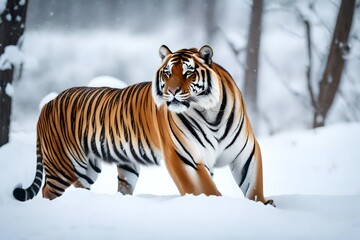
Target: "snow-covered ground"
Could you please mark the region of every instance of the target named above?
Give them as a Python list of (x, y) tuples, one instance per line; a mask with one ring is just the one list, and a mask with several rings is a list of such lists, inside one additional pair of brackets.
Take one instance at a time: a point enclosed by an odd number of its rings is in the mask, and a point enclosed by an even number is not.
[(63, 196), (53, 201), (42, 199), (40, 194), (32, 200), (24, 203), (13, 200), (12, 191), (16, 184), (21, 183), (26, 186), (32, 182), (35, 172), (35, 132), (20, 132), (12, 133), (11, 142), (0, 149), (0, 162), (2, 174), (0, 174), (0, 239), (360, 239), (360, 208), (358, 204), (360, 200), (360, 149), (358, 145), (360, 132), (360, 123), (332, 125), (322, 129), (292, 132), (259, 139), (263, 151), (265, 194), (276, 201), (276, 208), (253, 202), (244, 198), (231, 177), (230, 171), (226, 168), (215, 171), (215, 181), (224, 197), (188, 196), (180, 197), (164, 166), (158, 167), (142, 168), (139, 181), (134, 196), (124, 196), (116, 193), (116, 166), (104, 166), (103, 171), (91, 191), (72, 188), (68, 189)]

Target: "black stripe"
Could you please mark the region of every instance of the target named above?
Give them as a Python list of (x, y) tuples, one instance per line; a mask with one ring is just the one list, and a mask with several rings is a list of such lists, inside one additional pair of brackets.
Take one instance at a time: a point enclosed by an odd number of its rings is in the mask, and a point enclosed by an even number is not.
[[(100, 139), (100, 147), (102, 155), (102, 158), (105, 159), (107, 158), (109, 151), (108, 147), (107, 146), (107, 140), (105, 136), (105, 129), (104, 125), (101, 126)], [(101, 120), (102, 123), (104, 123), (104, 120)]]
[(217, 140), (220, 142), (226, 138), (233, 123), (234, 117), (234, 106), (235, 106), (234, 104), (230, 115), (227, 121), (226, 127), (223, 135), (220, 139)]
[(37, 181), (34, 181), (33, 185), (32, 183), (32, 188), (30, 188), (34, 191), (33, 193), (34, 197), (38, 192), (41, 186), (41, 180), (39, 184)]
[[(210, 94), (211, 92), (212, 87), (211, 82), (210, 72), (207, 70), (206, 69), (206, 73), (205, 75), (205, 71), (203, 70), (200, 71), (201, 75), (201, 79), (198, 73), (197, 75), (200, 81), (202, 81), (203, 85), (201, 88), (203, 91), (205, 87), (205, 81), (209, 82), (208, 83), (208, 87), (207, 90), (200, 93), (199, 96), (206, 95)], [(206, 75), (207, 74), (208, 78), (209, 79), (206, 79)]]
[[(97, 96), (97, 94), (95, 92), (89, 91), (89, 96), (90, 94), (89, 98), (88, 96), (85, 97), (88, 97), (88, 99), (84, 105), (85, 108), (84, 111), (87, 111), (87, 118), (85, 119), (92, 119), (92, 115), (91, 117), (92, 111), (93, 113), (94, 115), (95, 111), (94, 109), (94, 113), (92, 110), (93, 110), (94, 103), (95, 99)], [(87, 107), (86, 108), (86, 103), (88, 103)]]
[(200, 81), (201, 79), (204, 84), (206, 77), (206, 73), (208, 73), (204, 71), (206, 70), (202, 69), (200, 73), (201, 73), (201, 77)]
[(122, 124), (121, 122), (122, 125), (124, 136), (126, 142), (129, 142), (129, 134), (128, 129), (126, 125), (123, 121), (125, 119), (121, 118), (122, 120)]
[(215, 175), (213, 174), (215, 173), (211, 172), (210, 168), (206, 165), (200, 164), (196, 164), (199, 165), (203, 165), (208, 171), (211, 176)]
[(225, 149), (227, 149), (234, 144), (234, 143), (242, 130), (243, 125), (245, 117), (244, 115), (244, 111), (242, 115), (242, 119), (240, 125), (240, 126), (233, 139), (226, 147)]
[(198, 135), (194, 129), (194, 126), (187, 120), (183, 114), (177, 114), (177, 115), (181, 121), (190, 132), (203, 147), (205, 147), (205, 146)]
[[(107, 158), (112, 157), (111, 155), (110, 148), (109, 143), (110, 145), (111, 143), (110, 141), (110, 144), (108, 140), (106, 137), (105, 140), (103, 144), (104, 146), (104, 151), (106, 152), (106, 156), (102, 159), (109, 159)], [(109, 134), (111, 134), (110, 132)]]
[[(120, 153), (116, 147), (116, 145), (114, 145), (114, 151), (117, 157), (121, 160), (125, 162), (129, 162), (131, 161), (127, 158), (126, 153), (126, 151), (125, 153), (123, 149), (122, 151), (124, 152), (125, 156)], [(121, 142), (120, 144), (122, 145)]]
[[(136, 87), (138, 85), (134, 85), (126, 89), (126, 93), (127, 93), (125, 98), (124, 101), (124, 102), (127, 106), (126, 110), (126, 114), (128, 115), (130, 110), (129, 108), (131, 104), (132, 103), (130, 103), (133, 97), (134, 91), (135, 93)], [(130, 113), (131, 115), (131, 112)]]
[(101, 173), (101, 169), (96, 166), (91, 160), (90, 158), (89, 163), (90, 165), (96, 173)]
[[(65, 189), (60, 187), (60, 186), (57, 185), (49, 181), (48, 180), (46, 184), (48, 185), (55, 190), (56, 190), (62, 193), (62, 191), (63, 193)], [(66, 185), (65, 187), (67, 187)]]
[(137, 162), (141, 164), (146, 165), (148, 164), (145, 160), (139, 157), (136, 153), (133, 146), (132, 141), (130, 141), (129, 144), (130, 152), (133, 157), (135, 160)]
[(183, 61), (187, 62), (191, 56), (187, 54), (184, 54), (180, 55), (174, 55), (169, 61), (174, 63), (180, 61), (180, 60)]
[[(201, 85), (197, 83), (193, 83), (191, 86), (191, 87), (195, 87), (200, 89), (204, 90), (204, 83), (201, 87)], [(203, 92), (198, 95), (207, 95)], [(197, 90), (195, 88), (193, 89)]]
[(156, 83), (154, 84), (156, 84), (155, 88), (156, 86), (156, 91), (157, 95), (162, 96), (163, 94), (160, 88), (160, 80), (159, 71), (157, 71), (156, 74)]
[(123, 142), (120, 142), (120, 146), (121, 150), (125, 156), (127, 159), (128, 157), (128, 156), (124, 147), (122, 143)]
[(193, 123), (194, 124), (195, 124), (199, 131), (200, 131), (204, 138), (212, 147), (214, 150), (214, 146), (211, 142), (207, 137), (206, 133), (204, 131), (201, 127), (199, 123), (193, 119), (194, 118), (189, 117), (190, 119)]
[(41, 183), (42, 175), (43, 177), (43, 172), (42, 171), (40, 172), (37, 171), (35, 177), (35, 178), (40, 179), (40, 183)]
[(74, 123), (70, 125), (71, 128), (71, 133), (75, 133), (76, 128), (76, 124), (75, 123), (76, 123), (77, 107), (78, 98), (75, 98), (72, 103), (71, 107), (71, 111), (70, 115), (71, 123)]
[[(53, 159), (55, 160), (49, 163), (51, 164), (50, 166), (47, 170), (46, 168), (47, 171), (54, 170), (53, 175), (56, 175), (60, 173), (63, 177), (69, 180), (73, 179), (67, 175), (63, 170), (64, 169), (65, 170), (70, 168), (70, 172), (72, 173), (74, 168), (71, 162), (68, 158), (64, 158), (67, 156), (62, 156), (60, 152), (60, 157), (56, 152), (58, 151), (53, 149), (56, 148), (57, 148), (62, 152), (64, 152), (63, 145), (58, 142), (60, 141), (55, 141), (57, 145), (53, 145), (53, 143), (46, 143), (47, 146), (51, 146), (52, 148), (50, 154), (50, 155), (53, 154), (57, 157), (54, 158), (54, 156), (47, 156), (47, 159)], [(81, 167), (86, 168), (86, 164), (85, 166), (79, 165)], [(58, 160), (60, 159), (63, 159), (63, 161)], [(50, 169), (53, 168), (55, 169)]]
[(49, 179), (53, 180), (60, 183), (61, 184), (65, 186), (70, 186), (70, 184), (62, 179), (56, 176), (51, 175), (47, 175), (46, 178)]
[[(250, 181), (247, 185), (246, 190), (245, 188), (244, 195), (246, 196), (250, 186)], [(266, 205), (266, 204), (265, 203), (265, 205)]]
[(197, 170), (197, 166), (195, 165), (186, 158), (176, 151), (177, 154), (181, 161), (187, 165), (188, 165), (194, 169)]
[(149, 141), (147, 137), (145, 137), (145, 140), (149, 150), (150, 150), (151, 154), (152, 157), (155, 164), (157, 165), (159, 164), (157, 159), (151, 146)]
[(236, 156), (232, 162), (233, 163), (239, 156), (245, 148), (248, 142), (249, 137), (249, 133), (247, 136), (247, 138), (244, 145), (237, 155)]
[[(111, 134), (111, 143), (113, 147), (114, 152), (116, 156), (119, 160), (121, 160), (125, 162), (129, 162), (129, 159), (124, 156), (119, 152), (121, 151), (125, 151), (122, 149), (120, 150), (118, 149), (114, 139), (114, 136), (111, 132), (110, 136)], [(120, 143), (120, 148), (122, 145), (120, 141)]]
[(140, 138), (138, 138), (138, 147), (140, 155), (146, 162), (150, 164), (154, 164), (154, 163), (147, 155), (142, 143)]
[(132, 173), (138, 177), (139, 177), (139, 173), (135, 170), (129, 166), (127, 165), (123, 165), (119, 164), (121, 165), (117, 165), (117, 167), (127, 171), (131, 173)]
[(242, 169), (241, 174), (242, 178), (240, 182), (239, 187), (241, 187), (245, 180), (248, 172), (251, 161), (252, 161), (255, 150), (255, 142), (253, 148), (253, 149), (245, 164)]
[(85, 174), (83, 174), (74, 168), (74, 172), (76, 176), (77, 174), (77, 176), (82, 178), (88, 182), (89, 184), (93, 184), (95, 182)]
[(62, 193), (58, 193), (51, 190), (49, 190), (49, 192), (57, 196), (58, 197), (59, 197), (63, 194)]
[(88, 139), (88, 129), (86, 129), (84, 133), (83, 137), (81, 137), (82, 141), (82, 146), (84, 146), (84, 152), (87, 157), (89, 153), (89, 147), (87, 139)]
[(95, 156), (99, 158), (103, 158), (102, 157), (100, 154), (100, 153), (97, 148), (96, 144), (97, 140), (96, 141), (95, 137), (97, 130), (94, 130), (94, 132), (92, 136), (91, 135), (91, 140), (90, 147)]
[[(201, 111), (197, 109), (195, 109), (196, 113), (209, 125), (213, 127), (217, 127), (220, 124), (224, 114), (227, 102), (227, 97), (225, 87), (222, 83), (223, 94), (222, 98), (222, 102), (218, 113), (214, 122), (209, 122), (207, 118), (203, 115)], [(217, 131), (218, 130), (214, 130), (210, 129), (213, 131)]]
[[(172, 134), (180, 145), (182, 149), (191, 159), (194, 164), (196, 164), (192, 156), (187, 150), (182, 143), (178, 138), (176, 134), (174, 132), (172, 128), (170, 127), (171, 132)], [(180, 128), (179, 131), (181, 131), (183, 133)]]
[(226, 89), (224, 85), (223, 84), (222, 82), (222, 91), (223, 89), (222, 96), (222, 102), (220, 107), (219, 112), (214, 123), (213, 122), (213, 126), (217, 125), (216, 126), (220, 124), (222, 119), (225, 112), (226, 107), (227, 103), (227, 98)]
[(37, 174), (34, 180), (34, 183), (38, 184), (36, 185), (41, 185), (42, 181), (42, 173), (38, 172), (39, 174), (40, 175)]

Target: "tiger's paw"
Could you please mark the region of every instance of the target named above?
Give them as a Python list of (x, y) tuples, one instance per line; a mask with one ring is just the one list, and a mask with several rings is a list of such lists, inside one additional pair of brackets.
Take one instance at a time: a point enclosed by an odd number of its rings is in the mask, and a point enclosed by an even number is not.
[(125, 180), (122, 179), (122, 180), (118, 182), (118, 192), (122, 193), (124, 195), (132, 195), (133, 193), (133, 189), (129, 183)]

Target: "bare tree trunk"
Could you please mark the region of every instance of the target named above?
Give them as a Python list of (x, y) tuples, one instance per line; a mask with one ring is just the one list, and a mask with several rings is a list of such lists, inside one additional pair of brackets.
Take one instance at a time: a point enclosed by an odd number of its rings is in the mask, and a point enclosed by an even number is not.
[[(6, 47), (12, 45), (19, 45), (19, 41), (24, 31), (25, 25), (26, 13), (28, 1), (14, 0), (8, 0), (6, 6), (5, 10), (1, 13), (0, 20), (0, 57), (4, 54)], [(6, 144), (9, 140), (10, 119), (11, 113), (11, 108), (12, 100), (10, 95), (9, 97), (9, 91), (6, 90), (12, 83), (14, 75), (14, 66), (11, 64), (10, 68), (0, 66), (0, 146)]]
[(332, 104), (339, 87), (342, 73), (345, 62), (345, 57), (350, 50), (348, 44), (348, 40), (351, 28), (354, 12), (355, 0), (342, 0), (337, 19), (335, 29), (333, 35), (327, 62), (321, 81), (319, 83), (319, 92), (318, 99), (315, 99), (313, 92), (310, 85), (310, 92), (314, 109), (313, 128), (324, 126), (327, 114)]
[(245, 100), (248, 108), (251, 114), (257, 115), (258, 109), (257, 97), (258, 79), (259, 53), (260, 44), (261, 28), (261, 23), (263, 4), (263, 0), (253, 0), (250, 26), (248, 39), (246, 59), (245, 78), (244, 88), (243, 91)]

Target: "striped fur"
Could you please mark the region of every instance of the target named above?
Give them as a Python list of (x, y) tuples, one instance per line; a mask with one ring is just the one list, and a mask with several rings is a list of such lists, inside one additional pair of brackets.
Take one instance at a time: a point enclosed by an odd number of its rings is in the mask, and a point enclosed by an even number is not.
[(155, 165), (163, 158), (169, 172), (182, 195), (189, 193), (194, 194), (221, 195), (212, 179), (213, 167), (230, 166), (234, 178), (246, 197), (265, 203), (262, 187), (262, 172), (260, 148), (253, 134), (240, 91), (227, 71), (212, 61), (212, 49), (207, 46), (198, 49), (184, 49), (173, 53), (165, 46), (161, 46), (160, 51), (162, 62), (153, 81), (141, 83), (122, 89), (81, 87), (68, 89), (44, 106), (40, 115), (37, 128), (37, 139), (38, 162), (36, 176), (32, 185), (26, 189), (18, 188), (14, 189), (14, 195), (18, 200), (25, 201), (35, 196), (40, 189), (43, 167), (45, 174), (45, 183), (42, 190), (43, 197), (51, 199), (61, 196), (65, 189), (72, 184), (78, 187), (90, 188), (101, 171), (101, 161), (115, 163), (118, 168), (118, 191), (124, 194), (132, 194), (139, 174), (139, 165)]

